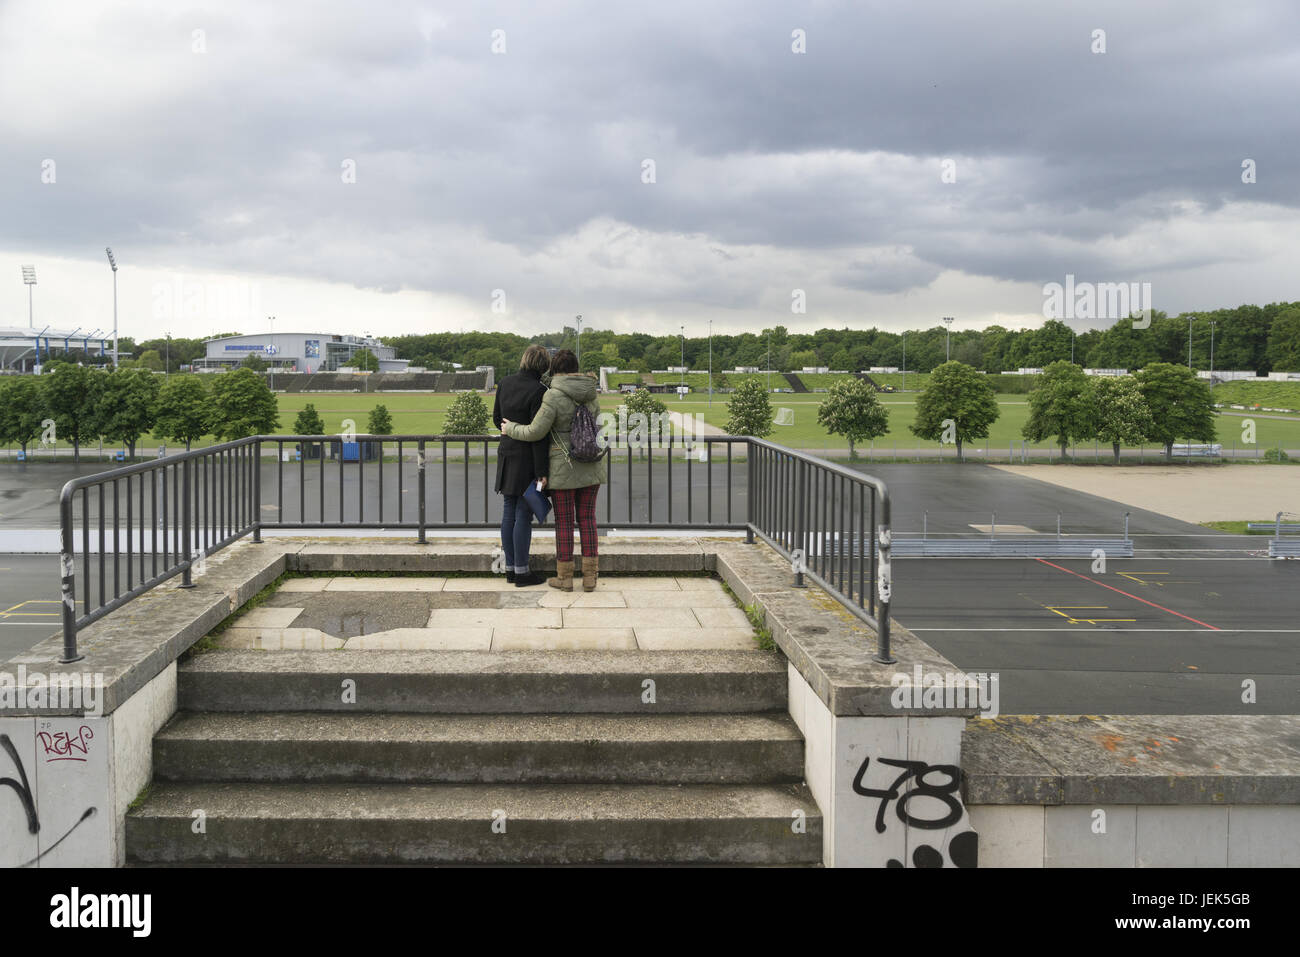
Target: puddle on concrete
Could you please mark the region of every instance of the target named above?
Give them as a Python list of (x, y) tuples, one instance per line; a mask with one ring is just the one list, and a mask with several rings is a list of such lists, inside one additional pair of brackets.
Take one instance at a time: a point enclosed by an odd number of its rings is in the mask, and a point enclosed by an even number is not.
[(292, 622), (295, 628), (315, 628), (329, 635), (344, 639), (402, 628), (426, 628), (433, 609), (459, 608), (479, 609), (538, 608), (543, 594), (540, 589), (488, 592), (361, 592), (277, 593), (266, 604), (273, 607), (301, 607), (303, 612)]

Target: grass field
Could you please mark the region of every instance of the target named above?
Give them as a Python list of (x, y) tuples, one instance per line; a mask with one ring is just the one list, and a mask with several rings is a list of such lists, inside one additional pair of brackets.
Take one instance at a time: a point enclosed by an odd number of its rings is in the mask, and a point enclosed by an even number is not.
[[(377, 403), (386, 405), (392, 417), (394, 434), (435, 434), (441, 432), (446, 410), (455, 397), (449, 394), (413, 393), (278, 393), (281, 434), (292, 434), (295, 416), (310, 402), (323, 419), (326, 433), (342, 433), (349, 418), (355, 431), (365, 433), (368, 413)], [(779, 394), (771, 396), (774, 410), (788, 409), (793, 424), (775, 426), (769, 439), (789, 447), (814, 450), (836, 450), (848, 448), (845, 439), (828, 435), (815, 418), (823, 397), (816, 395)], [(1253, 419), (1258, 449), (1263, 450), (1280, 444), (1284, 448), (1300, 448), (1300, 417), (1270, 418), (1240, 414), (1219, 416), (1219, 439), (1226, 449), (1251, 447), (1241, 443), (1245, 417)], [(874, 443), (879, 453), (904, 455), (911, 450), (933, 450), (939, 443), (919, 440), (907, 429), (914, 419), (915, 395), (910, 394), (883, 394), (880, 398), (890, 417), (890, 432)], [(1028, 419), (1029, 409), (1026, 395), (1002, 394), (997, 397), (1002, 414), (992, 428), (987, 444), (991, 452), (1007, 452), (1014, 441), (1018, 453), (1022, 439), (1019, 431)], [(715, 395), (711, 407), (706, 395), (693, 394), (682, 400), (670, 394), (662, 397), (670, 411), (702, 415), (708, 424), (724, 429), (728, 416), (727, 395)], [(620, 402), (616, 395), (601, 396), (602, 408), (612, 412)], [(1030, 443), (1030, 448), (1047, 448), (1054, 443)], [(153, 447), (159, 439), (150, 436), (143, 443)], [(483, 398), (490, 409), (494, 397), (488, 395)], [(211, 437), (201, 440), (198, 445), (211, 445)], [(981, 439), (974, 444), (982, 450), (986, 443)], [(1099, 455), (1104, 460), (1109, 450), (1102, 448)]]
[(1300, 382), (1262, 382), (1234, 381), (1215, 386), (1213, 392), (1215, 401), (1227, 404), (1240, 404), (1250, 406), (1257, 404), (1263, 407), (1300, 410)]

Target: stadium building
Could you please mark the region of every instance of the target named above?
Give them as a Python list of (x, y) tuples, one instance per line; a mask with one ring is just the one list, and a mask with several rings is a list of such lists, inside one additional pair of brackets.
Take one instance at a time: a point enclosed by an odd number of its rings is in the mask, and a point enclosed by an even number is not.
[(200, 372), (211, 372), (238, 367), (250, 354), (256, 354), (277, 371), (309, 373), (331, 372), (350, 365), (353, 355), (362, 350), (369, 350), (379, 359), (379, 372), (406, 372), (408, 361), (395, 358), (395, 349), (372, 337), (318, 333), (269, 333), (242, 335), (205, 340), (206, 354), (193, 362), (193, 370)]
[(23, 373), (39, 371), (40, 365), (70, 352), (78, 352), (93, 356), (112, 357), (112, 339), (100, 336), (90, 337), (82, 334), (81, 330), (58, 330), (52, 327), (47, 327), (38, 332), (34, 329), (17, 327), (0, 327), (0, 371), (8, 373)]

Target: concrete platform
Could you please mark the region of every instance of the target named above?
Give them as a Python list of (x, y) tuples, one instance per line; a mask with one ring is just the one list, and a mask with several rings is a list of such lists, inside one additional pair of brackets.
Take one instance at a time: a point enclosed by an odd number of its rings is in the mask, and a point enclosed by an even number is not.
[(612, 651), (758, 650), (754, 629), (743, 612), (717, 579), (704, 576), (602, 576), (595, 591), (584, 592), (578, 579), (571, 593), (541, 585), (521, 589), (500, 576), (318, 576), (287, 579), (265, 603), (237, 617), (212, 639), (215, 648), (225, 650), (316, 650)]

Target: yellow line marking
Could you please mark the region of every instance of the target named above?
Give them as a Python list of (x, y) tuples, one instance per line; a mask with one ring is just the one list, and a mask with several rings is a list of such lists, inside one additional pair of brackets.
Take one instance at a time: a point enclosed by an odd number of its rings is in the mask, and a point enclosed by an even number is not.
[(1057, 614), (1066, 619), (1071, 623), (1082, 623), (1097, 624), (1101, 622), (1123, 622), (1134, 623), (1137, 619), (1113, 618), (1079, 618), (1068, 614), (1060, 609), (1075, 610), (1106, 610), (1110, 606), (1051, 606), (1043, 605), (1044, 608)]

